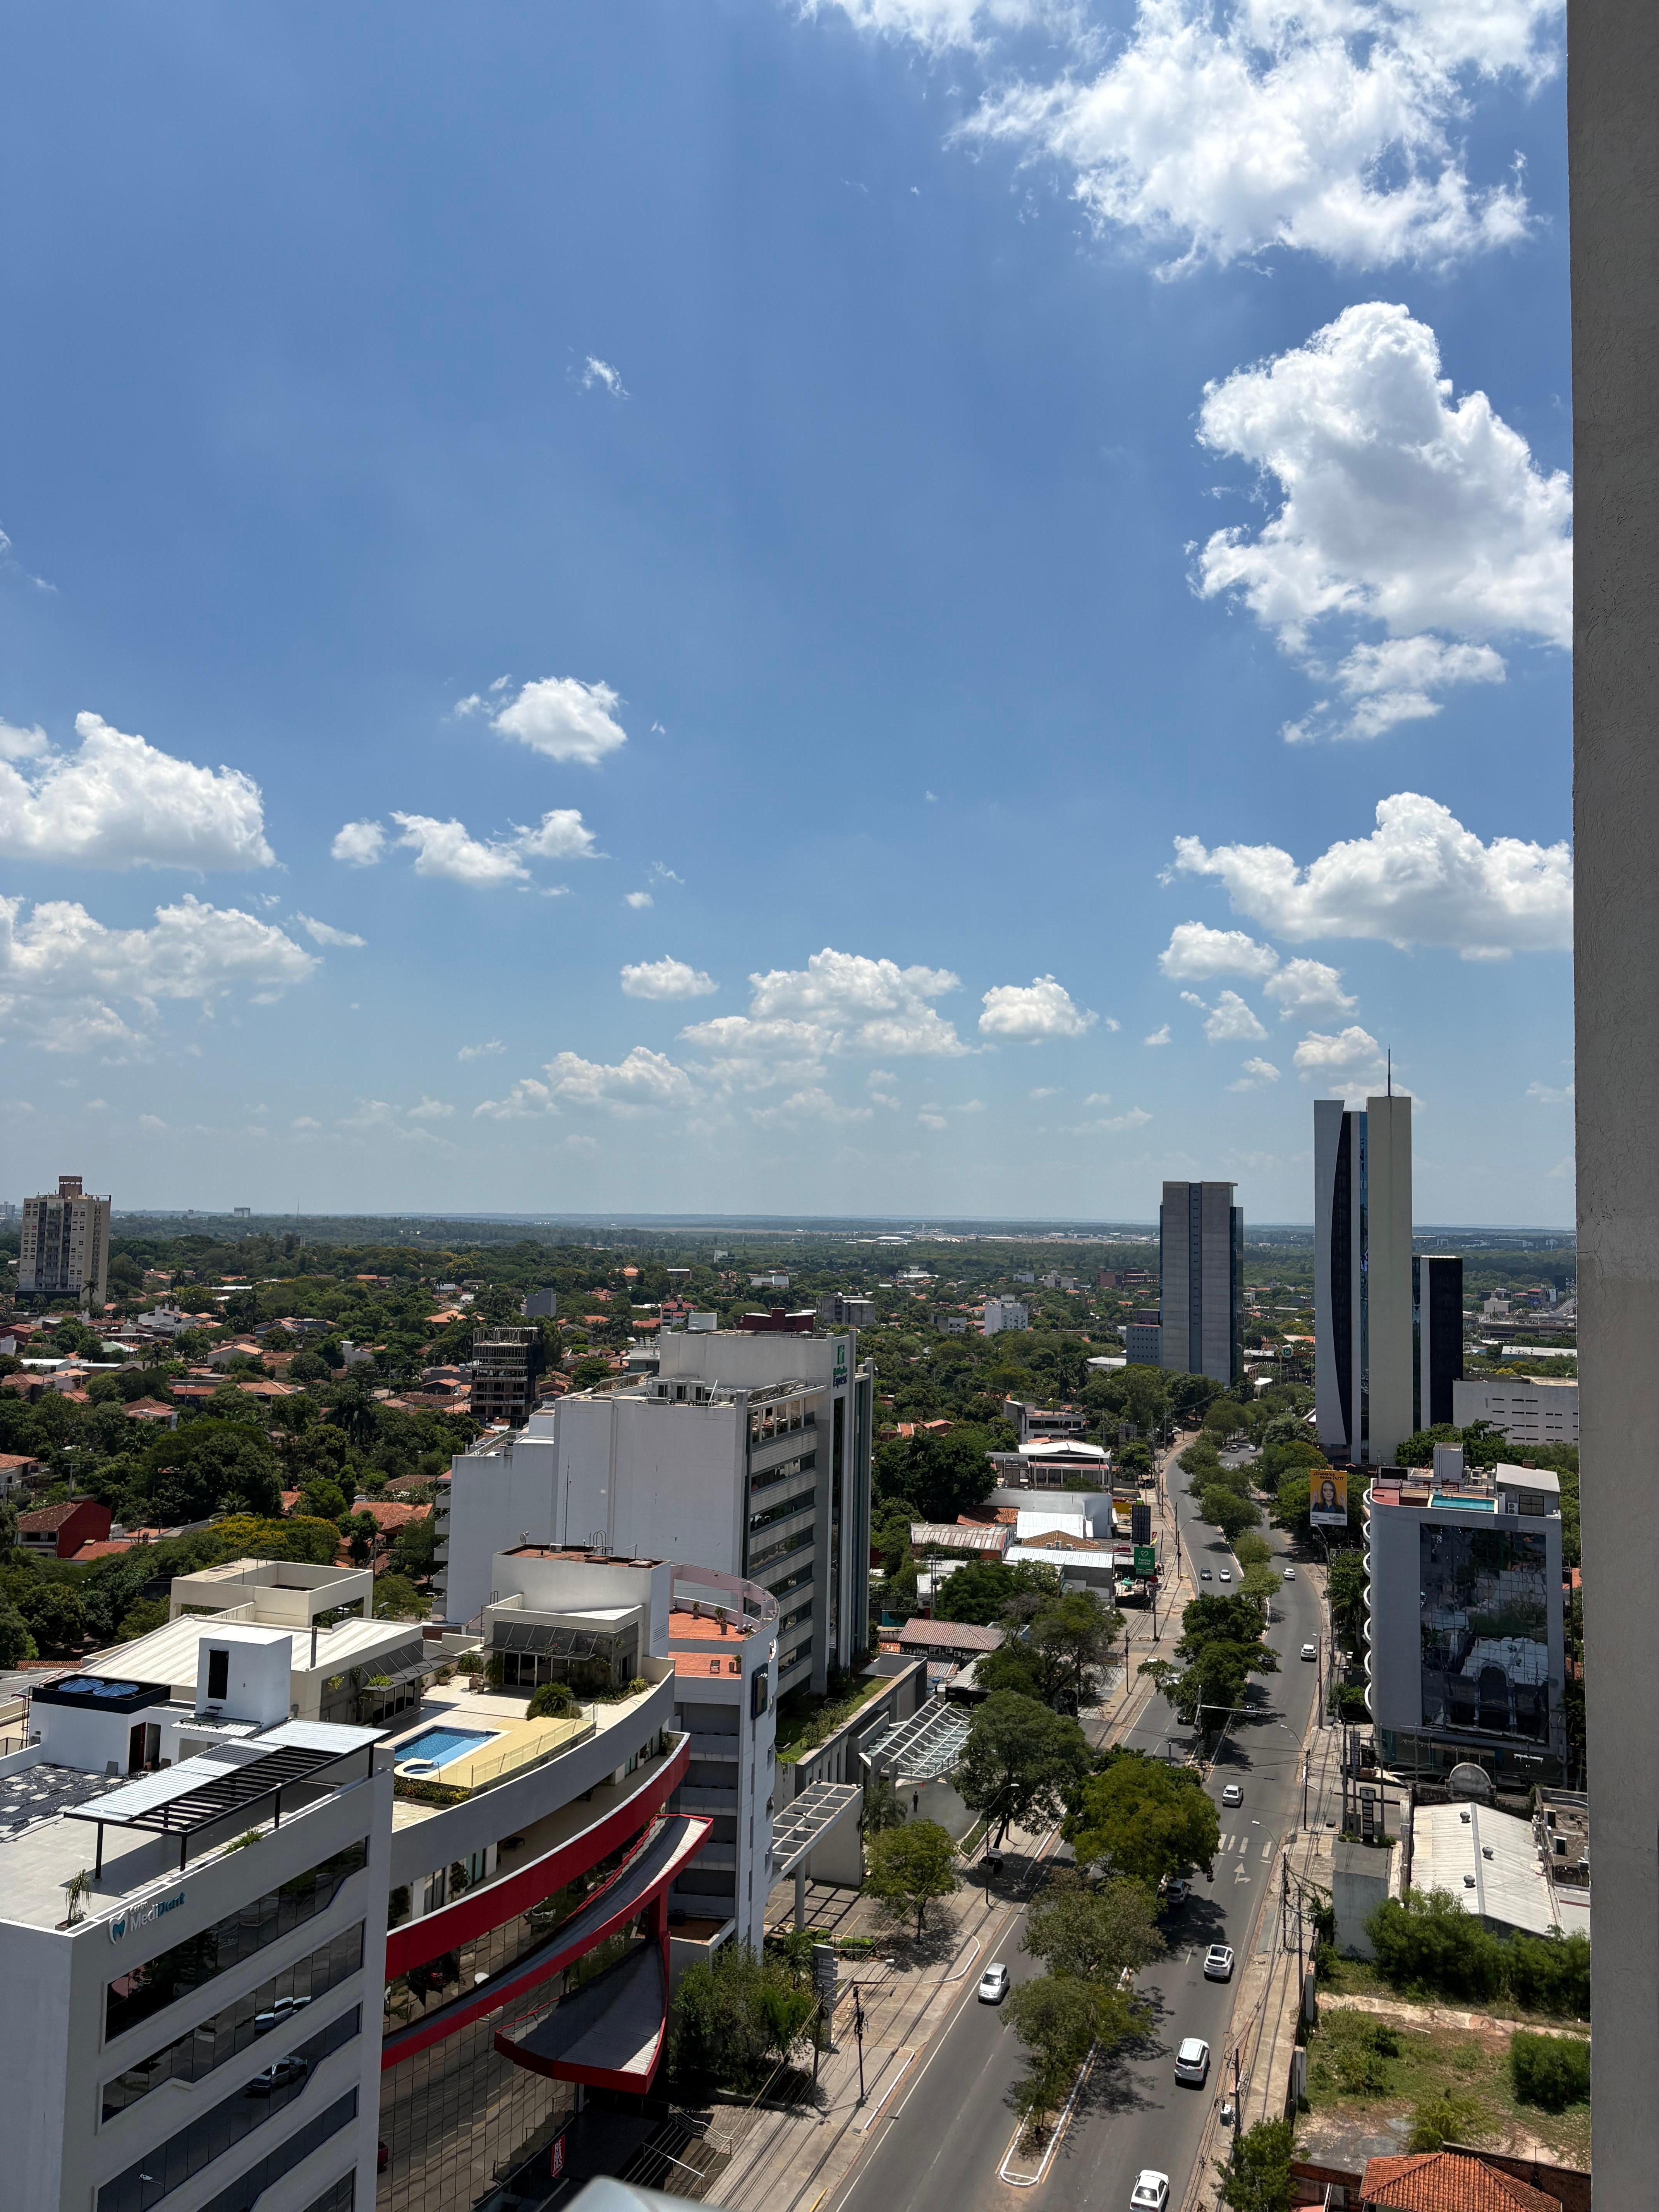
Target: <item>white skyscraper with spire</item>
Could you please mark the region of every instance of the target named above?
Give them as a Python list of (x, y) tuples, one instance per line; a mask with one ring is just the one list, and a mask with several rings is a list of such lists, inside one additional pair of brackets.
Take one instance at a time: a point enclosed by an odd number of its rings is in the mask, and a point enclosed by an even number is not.
[(1327, 1454), (1358, 1463), (1388, 1464), (1414, 1427), (1411, 1098), (1391, 1091), (1368, 1099), (1364, 1110), (1346, 1109), (1340, 1099), (1315, 1101), (1316, 1407), (1319, 1439)]

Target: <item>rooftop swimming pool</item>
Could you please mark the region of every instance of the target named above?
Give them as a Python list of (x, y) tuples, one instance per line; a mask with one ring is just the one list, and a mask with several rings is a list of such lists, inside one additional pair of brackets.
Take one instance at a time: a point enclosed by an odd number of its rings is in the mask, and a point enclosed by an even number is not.
[(396, 1748), (395, 1762), (398, 1771), (406, 1772), (414, 1769), (432, 1773), (458, 1759), (476, 1753), (501, 1733), (495, 1730), (471, 1730), (435, 1724)]

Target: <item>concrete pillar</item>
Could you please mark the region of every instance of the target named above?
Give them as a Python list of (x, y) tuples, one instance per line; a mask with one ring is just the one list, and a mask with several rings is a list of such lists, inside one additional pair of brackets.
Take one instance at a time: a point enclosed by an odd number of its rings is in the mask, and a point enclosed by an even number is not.
[(794, 1903), (793, 1923), (795, 1929), (800, 1930), (806, 1925), (805, 1899), (807, 1869), (806, 1862), (804, 1858), (794, 1875)]
[(1659, 1157), (1653, 1121), (1659, 1094), (1659, 11), (1651, 0), (1569, 0), (1569, 102), (1576, 480), (1575, 768), (1577, 1177), (1582, 1480), (1591, 1836), (1595, 2168), (1597, 2194), (1610, 2207), (1651, 2202), (1659, 2144), (1659, 1764), (1652, 1756), (1659, 1651)]

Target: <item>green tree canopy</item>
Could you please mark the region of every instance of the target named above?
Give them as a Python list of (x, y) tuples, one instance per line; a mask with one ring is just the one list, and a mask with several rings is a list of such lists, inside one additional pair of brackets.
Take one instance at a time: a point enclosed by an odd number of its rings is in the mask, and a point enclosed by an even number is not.
[(1017, 1570), (998, 1559), (970, 1558), (950, 1574), (939, 1588), (934, 1605), (934, 1617), (943, 1620), (987, 1626), (995, 1623), (1019, 1588)]
[(1158, 1927), (1155, 1894), (1143, 1881), (1119, 1878), (1092, 1885), (1072, 1868), (1057, 1869), (1028, 1911), (1024, 1948), (1042, 1960), (1052, 1973), (1111, 1981), (1125, 1971), (1135, 1972), (1164, 1954), (1166, 1946)]
[(1218, 1482), (1203, 1488), (1199, 1503), (1202, 1518), (1219, 1528), (1229, 1540), (1259, 1525), (1261, 1517), (1259, 1508), (1250, 1500), (1242, 1497), (1231, 1487)]
[(1290, 2169), (1294, 2147), (1294, 2124), (1288, 2119), (1261, 2122), (1240, 2136), (1231, 2164), (1216, 2163), (1219, 2198), (1231, 2212), (1290, 2212), (1296, 2197)]
[(1110, 1753), (1103, 1769), (1084, 1783), (1076, 1809), (1066, 1820), (1063, 1832), (1080, 1866), (1104, 1865), (1115, 1875), (1156, 1887), (1164, 1878), (1195, 1865), (1211, 1873), (1219, 1836), (1218, 1814), (1194, 1771), (1128, 1750)]
[(783, 1964), (758, 1956), (749, 1945), (732, 1942), (721, 1947), (710, 1962), (697, 1961), (685, 1970), (675, 1993), (671, 2064), (675, 2078), (690, 2087), (712, 2085), (738, 2091), (757, 2091), (778, 2063), (799, 2050), (810, 2032), (817, 2005), (811, 1991), (799, 1988)]
[(962, 1800), (994, 1827), (1000, 1844), (1012, 1825), (1028, 1830), (1059, 1816), (1068, 1796), (1088, 1773), (1091, 1756), (1087, 1741), (1077, 1723), (1026, 1697), (1001, 1689), (986, 1698), (975, 1713), (954, 1780)]
[(878, 1500), (908, 1499), (921, 1518), (935, 1522), (954, 1522), (959, 1514), (981, 1503), (994, 1486), (994, 1471), (987, 1455), (991, 1442), (983, 1428), (963, 1425), (941, 1435), (923, 1433), (884, 1441), (876, 1447), (873, 1489)]
[(249, 1420), (204, 1415), (171, 1432), (160, 1435), (149, 1447), (146, 1485), (152, 1510), (163, 1523), (204, 1520), (215, 1512), (228, 1510), (275, 1516), (280, 1510), (281, 1461), (260, 1429)]
[(1078, 1710), (1097, 1700), (1100, 1675), (1109, 1662), (1112, 1647), (1123, 1631), (1123, 1615), (1101, 1603), (1091, 1591), (1085, 1590), (1062, 1594), (1042, 1604), (1031, 1617), (1026, 1640), (1060, 1686), (1066, 1689)]
[(884, 1828), (870, 1839), (864, 1889), (884, 1905), (895, 1918), (902, 1919), (915, 1912), (916, 1936), (923, 1933), (928, 1905), (956, 1891), (959, 1880), (955, 1847), (945, 1828), (929, 1820), (909, 1820), (895, 1827)]

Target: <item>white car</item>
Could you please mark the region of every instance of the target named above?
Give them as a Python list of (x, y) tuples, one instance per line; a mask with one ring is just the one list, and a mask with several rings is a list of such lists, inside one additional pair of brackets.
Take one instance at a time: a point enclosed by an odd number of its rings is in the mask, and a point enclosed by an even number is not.
[(1231, 1979), (1235, 1961), (1235, 1954), (1231, 1948), (1218, 1943), (1208, 1948), (1204, 1962), (1205, 1978), (1225, 1982)]
[(1224, 1807), (1242, 1807), (1243, 1798), (1242, 1786), (1235, 1782), (1230, 1782), (1224, 1787), (1221, 1802)]
[(1287, 1566), (1283, 1571), (1282, 1579), (1286, 1582), (1292, 1582), (1297, 1578), (1294, 1567)]
[(1304, 1642), (1301, 1647), (1300, 1656), (1303, 1661), (1316, 1661), (1317, 1657), (1317, 1647), (1314, 1642)]
[(1157, 2170), (1147, 2169), (1140, 2171), (1130, 2200), (1131, 2212), (1164, 2212), (1169, 2203), (1170, 2185), (1169, 2176)]
[(1224, 1583), (1230, 1583), (1232, 1578), (1231, 1571), (1224, 1568), (1218, 1571), (1218, 1581)]
[(1188, 2037), (1178, 2045), (1174, 2074), (1178, 2083), (1202, 2087), (1206, 2080), (1210, 2057), (1209, 2045), (1200, 2039)]
[(1009, 1967), (1004, 1963), (994, 1962), (988, 1966), (981, 1978), (978, 1988), (979, 2002), (999, 2005), (1007, 1995), (1011, 1979)]

